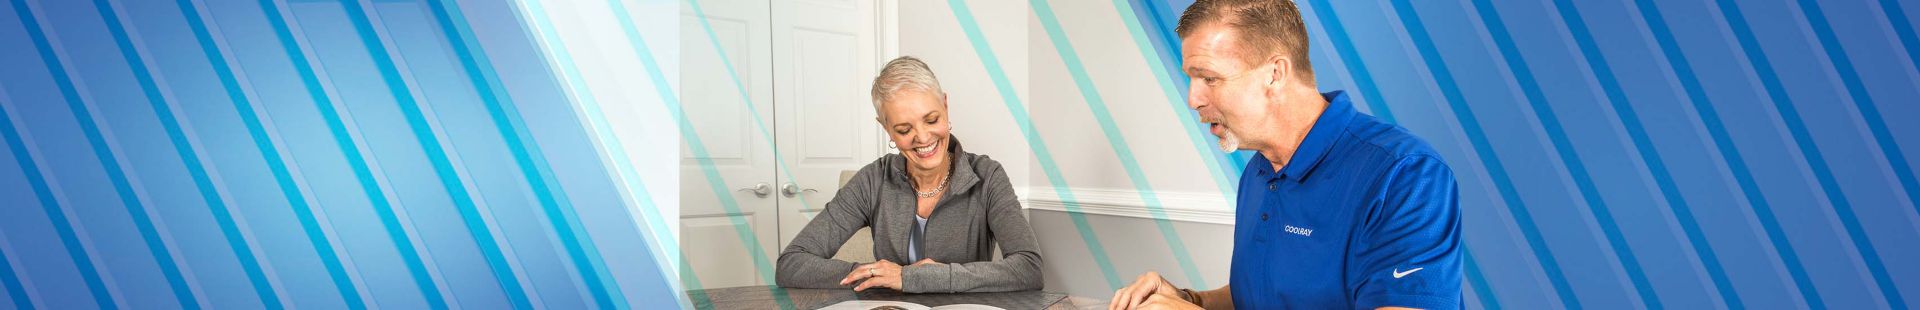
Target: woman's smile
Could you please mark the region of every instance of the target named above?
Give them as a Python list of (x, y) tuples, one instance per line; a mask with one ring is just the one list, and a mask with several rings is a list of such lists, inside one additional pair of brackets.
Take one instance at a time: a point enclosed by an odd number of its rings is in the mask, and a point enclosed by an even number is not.
[(914, 148), (912, 154), (919, 159), (931, 159), (939, 153), (935, 152), (938, 150), (941, 143), (937, 142), (926, 146)]

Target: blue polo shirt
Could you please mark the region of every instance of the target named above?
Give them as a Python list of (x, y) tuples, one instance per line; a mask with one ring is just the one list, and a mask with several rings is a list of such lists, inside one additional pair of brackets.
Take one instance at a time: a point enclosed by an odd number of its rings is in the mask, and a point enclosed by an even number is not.
[(1388, 306), (1434, 309), (1462, 308), (1461, 235), (1456, 181), (1448, 166), (1426, 142), (1402, 128), (1355, 111), (1346, 94), (1337, 91), (1323, 94), (1330, 103), (1286, 165), (1277, 172), (1264, 156), (1253, 156), (1239, 182), (1230, 283), (1233, 302), (1239, 309), (1371, 309)]

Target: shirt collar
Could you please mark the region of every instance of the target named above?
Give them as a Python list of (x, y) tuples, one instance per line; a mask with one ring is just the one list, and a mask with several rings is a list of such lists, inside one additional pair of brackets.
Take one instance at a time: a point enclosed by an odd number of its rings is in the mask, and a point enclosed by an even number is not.
[(1341, 90), (1321, 94), (1328, 102), (1327, 108), (1320, 114), (1307, 135), (1298, 146), (1287, 165), (1281, 169), (1281, 176), (1303, 182), (1324, 160), (1329, 150), (1345, 132), (1348, 125), (1357, 112), (1353, 108), (1348, 96)]

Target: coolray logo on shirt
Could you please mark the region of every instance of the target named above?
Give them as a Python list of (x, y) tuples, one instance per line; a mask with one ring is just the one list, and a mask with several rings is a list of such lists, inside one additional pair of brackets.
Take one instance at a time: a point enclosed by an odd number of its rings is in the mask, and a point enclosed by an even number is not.
[(1283, 229), (1287, 232), (1303, 236), (1307, 236), (1310, 237), (1313, 232), (1313, 229), (1307, 228), (1303, 228), (1290, 225), (1283, 225)]

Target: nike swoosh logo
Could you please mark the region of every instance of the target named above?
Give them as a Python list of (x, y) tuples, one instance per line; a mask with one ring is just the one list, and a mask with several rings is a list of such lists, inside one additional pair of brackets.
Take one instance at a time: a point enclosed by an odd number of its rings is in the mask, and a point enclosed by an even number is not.
[(1397, 279), (1405, 276), (1410, 274), (1424, 269), (1424, 267), (1416, 268), (1404, 271), (1404, 272), (1400, 271), (1396, 268), (1393, 272), (1393, 277)]

